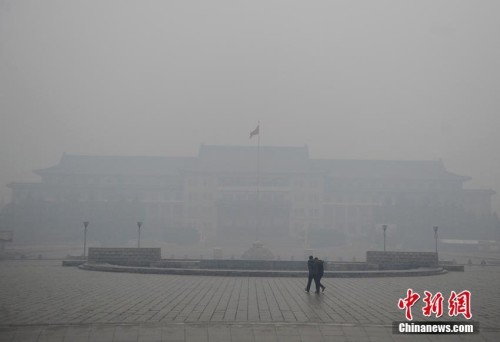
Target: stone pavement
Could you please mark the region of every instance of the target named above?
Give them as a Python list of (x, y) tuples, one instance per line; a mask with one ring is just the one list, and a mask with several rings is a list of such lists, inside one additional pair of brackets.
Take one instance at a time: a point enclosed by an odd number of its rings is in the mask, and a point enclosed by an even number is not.
[[(306, 279), (296, 278), (214, 277), (116, 273), (85, 271), (70, 267), (62, 267), (60, 261), (25, 261), (0, 261), (0, 341), (226, 341), (384, 341), (415, 340), (422, 341), (459, 340), (500, 341), (500, 267), (467, 266), (465, 272), (453, 272), (437, 276), (401, 278), (327, 278), (322, 281), (327, 288), (323, 294), (304, 293)], [(397, 307), (398, 299), (405, 297), (408, 287), (423, 296), (424, 290), (443, 293), (446, 301), (451, 291), (469, 290), (472, 294), (471, 305), (473, 320), (480, 323), (481, 333), (472, 335), (392, 335), (392, 321), (404, 321), (404, 312)], [(421, 313), (422, 300), (413, 307), (414, 320), (424, 320)], [(460, 317), (453, 319), (445, 314), (440, 318), (424, 319), (435, 321), (464, 320)]]

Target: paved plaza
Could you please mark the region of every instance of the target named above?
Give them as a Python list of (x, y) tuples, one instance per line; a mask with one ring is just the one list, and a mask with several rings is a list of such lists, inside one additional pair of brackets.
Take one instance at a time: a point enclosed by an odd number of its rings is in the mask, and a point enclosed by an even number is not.
[[(500, 341), (500, 267), (486, 266), (467, 266), (465, 272), (451, 272), (444, 275), (423, 277), (349, 278), (327, 278), (322, 281), (327, 289), (320, 295), (304, 293), (306, 279), (294, 278), (216, 277), (115, 273), (85, 271), (72, 267), (62, 267), (59, 260), (0, 261), (0, 341), (227, 341), (390, 341), (409, 340), (428, 341), (453, 340)], [(473, 320), (479, 322), (481, 333), (472, 335), (392, 335), (392, 321), (404, 321), (404, 311), (397, 307), (398, 299), (405, 297), (408, 287), (423, 296), (425, 290), (442, 293), (446, 301), (451, 291), (469, 290), (472, 294), (471, 305)], [(413, 308), (414, 321), (424, 320), (421, 311), (423, 305), (421, 300)], [(442, 317), (433, 321), (453, 321), (446, 313)]]

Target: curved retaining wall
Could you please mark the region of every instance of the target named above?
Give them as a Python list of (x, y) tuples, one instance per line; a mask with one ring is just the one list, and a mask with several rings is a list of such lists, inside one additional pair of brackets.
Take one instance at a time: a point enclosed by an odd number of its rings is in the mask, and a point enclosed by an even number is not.
[[(265, 260), (243, 260), (221, 259), (184, 260), (163, 259), (150, 265), (151, 267), (168, 268), (214, 269), (221, 270), (255, 270), (300, 271), (307, 270), (307, 261)], [(325, 270), (349, 270), (353, 271), (360, 270), (379, 270), (378, 264), (372, 264), (361, 262), (325, 262)]]
[[(141, 267), (130, 267), (105, 264), (84, 264), (78, 267), (83, 270), (112, 272), (118, 272), (152, 274), (190, 275), (207, 276), (224, 276), (233, 277), (237, 276), (252, 277), (300, 277), (307, 278), (309, 272), (305, 271), (288, 271), (266, 270), (235, 270), (223, 269), (219, 270), (211, 269), (191, 269), (169, 268)], [(396, 277), (425, 276), (438, 275), (448, 273), (442, 268), (421, 268), (423, 269), (407, 270), (364, 271), (329, 271), (325, 272), (324, 277), (329, 278), (355, 278), (378, 277)]]
[(103, 248), (93, 247), (88, 249), (88, 263), (105, 263), (124, 266), (141, 266), (145, 267), (150, 266), (150, 264), (161, 260), (161, 248)]

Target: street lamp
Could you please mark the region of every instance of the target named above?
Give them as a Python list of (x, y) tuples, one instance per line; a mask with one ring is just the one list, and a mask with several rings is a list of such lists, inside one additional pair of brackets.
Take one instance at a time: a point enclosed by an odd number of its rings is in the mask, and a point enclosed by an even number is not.
[(305, 249), (308, 249), (309, 244), (308, 229), (308, 225), (305, 226), (305, 230), (304, 234), (305, 232), (304, 239)]
[(89, 224), (89, 221), (85, 221), (83, 222), (84, 228), (84, 245), (83, 252), (84, 250), (83, 256), (86, 257), (86, 246), (87, 232), (87, 228)]
[(138, 230), (138, 248), (140, 248), (140, 235), (141, 227), (143, 223), (144, 222), (139, 221), (137, 222)]
[(438, 226), (434, 226), (433, 229), (434, 229), (435, 241), (435, 251), (437, 257), (438, 249)]
[(383, 240), (384, 244), (384, 253), (386, 250), (386, 234), (387, 226), (385, 223), (384, 225), (382, 225), (383, 232), (384, 242)]

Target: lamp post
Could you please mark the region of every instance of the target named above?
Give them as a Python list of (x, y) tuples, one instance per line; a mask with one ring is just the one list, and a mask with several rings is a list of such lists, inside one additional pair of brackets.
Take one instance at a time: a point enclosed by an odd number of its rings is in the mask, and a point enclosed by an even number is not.
[(438, 249), (438, 226), (434, 226), (433, 229), (434, 229), (435, 243), (435, 251), (437, 257)]
[(90, 221), (85, 221), (83, 222), (84, 228), (84, 241), (83, 256), (86, 257), (86, 245), (87, 233), (87, 229), (89, 222)]
[(384, 242), (383, 240), (384, 245), (383, 243), (384, 249), (384, 253), (386, 250), (386, 235), (387, 225), (385, 224), (383, 226), (382, 224), (383, 234)]
[(305, 231), (304, 241), (305, 247), (304, 245), (305, 249), (308, 249), (309, 242), (308, 239), (308, 227), (306, 224)]
[(140, 248), (140, 235), (141, 227), (143, 223), (144, 222), (139, 221), (137, 222), (138, 230), (138, 248)]

